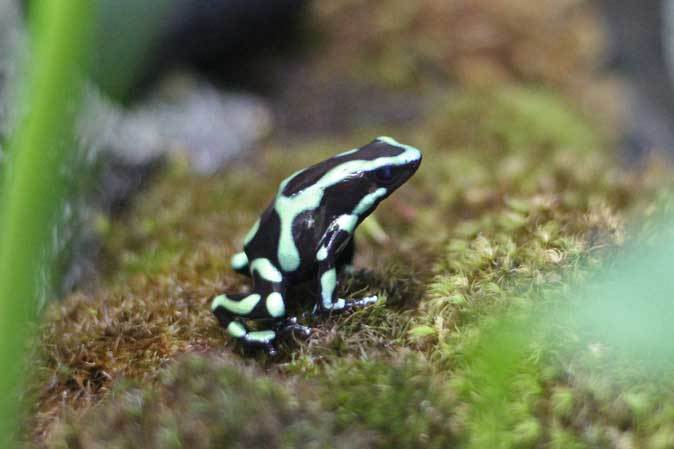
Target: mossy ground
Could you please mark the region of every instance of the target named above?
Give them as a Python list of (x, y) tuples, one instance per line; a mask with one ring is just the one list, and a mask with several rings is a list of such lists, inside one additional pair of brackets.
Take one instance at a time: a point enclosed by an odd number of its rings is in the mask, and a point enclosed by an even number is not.
[[(425, 114), (405, 128), (363, 127), (337, 137), (296, 138), (292, 150), (272, 139), (249, 160), (211, 178), (195, 177), (175, 160), (124, 216), (101, 226), (105, 231), (105, 283), (50, 306), (40, 333), (40, 351), (34, 362), (31, 396), (37, 399), (29, 424), (35, 445), (54, 448), (135, 447), (508, 447), (633, 447), (674, 448), (674, 399), (669, 391), (637, 376), (628, 385), (614, 377), (592, 375), (592, 347), (573, 352), (574, 331), (564, 328), (557, 344), (543, 347), (516, 332), (499, 341), (499, 319), (504, 316), (527, 316), (543, 304), (557, 303), (571, 284), (606, 262), (650, 221), (672, 176), (667, 163), (652, 164), (636, 173), (622, 166), (596, 122), (578, 110), (577, 102), (540, 85), (506, 83), (480, 90), (459, 84), (432, 98)], [(345, 276), (340, 288), (348, 296), (379, 295), (380, 303), (348, 315), (312, 320), (312, 338), (285, 346), (280, 360), (243, 356), (209, 313), (209, 299), (220, 292), (246, 289), (249, 280), (234, 273), (227, 265), (243, 236), (273, 195), (280, 180), (293, 171), (384, 133), (423, 149), (424, 161), (417, 175), (386, 202), (357, 230), (359, 272)], [(522, 347), (516, 362), (506, 360), (491, 371), (502, 347)], [(311, 300), (311, 286), (292, 293), (297, 304)], [(504, 395), (499, 379), (514, 378)], [(329, 18), (343, 9), (323, 11)], [(419, 2), (430, 8), (436, 1)]]

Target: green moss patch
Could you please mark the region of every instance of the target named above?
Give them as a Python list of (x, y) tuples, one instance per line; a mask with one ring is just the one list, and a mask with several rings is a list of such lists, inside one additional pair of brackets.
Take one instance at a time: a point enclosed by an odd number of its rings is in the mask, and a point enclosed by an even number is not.
[(263, 375), (259, 370), (214, 358), (191, 356), (181, 360), (160, 376), (155, 389), (149, 391), (137, 383), (120, 386), (97, 412), (81, 419), (75, 427), (65, 426), (59, 429), (48, 447), (61, 448), (107, 448), (114, 447), (137, 448), (188, 448), (198, 449), (227, 447), (244, 449), (254, 447), (279, 448), (361, 448), (369, 447), (371, 436), (355, 427), (338, 431), (334, 415), (320, 409), (315, 396), (309, 390), (285, 385), (278, 379)]

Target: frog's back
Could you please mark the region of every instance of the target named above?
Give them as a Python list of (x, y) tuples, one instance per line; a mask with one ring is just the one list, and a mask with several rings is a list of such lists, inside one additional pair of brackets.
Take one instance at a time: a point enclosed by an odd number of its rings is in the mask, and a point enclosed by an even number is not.
[(272, 202), (263, 212), (251, 230), (244, 244), (244, 250), (250, 260), (261, 257), (266, 258), (276, 265), (278, 265), (275, 255), (280, 232), (280, 220), (274, 209), (274, 202)]
[[(249, 261), (265, 258), (285, 275), (300, 279), (310, 276), (316, 270), (317, 254), (329, 229), (352, 235), (355, 228), (376, 206), (382, 200), (409, 178), (419, 165), (420, 155), (418, 150), (398, 143), (389, 138), (381, 137), (363, 147), (344, 152), (295, 173), (281, 182), (275, 197), (246, 238), (244, 249)], [(333, 259), (343, 250), (344, 245), (334, 245), (329, 256)]]

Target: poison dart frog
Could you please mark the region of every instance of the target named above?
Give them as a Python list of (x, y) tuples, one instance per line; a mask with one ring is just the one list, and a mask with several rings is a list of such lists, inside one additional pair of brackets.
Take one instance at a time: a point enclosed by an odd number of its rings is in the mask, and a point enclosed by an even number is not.
[[(297, 323), (296, 318), (286, 316), (286, 290), (291, 285), (313, 279), (317, 281), (320, 293), (316, 299), (315, 313), (327, 313), (365, 306), (376, 302), (376, 296), (357, 299), (337, 298), (336, 291), (338, 270), (351, 264), (354, 252), (354, 232), (357, 226), (386, 198), (409, 179), (417, 171), (422, 159), (421, 153), (417, 148), (402, 144), (389, 137), (380, 137), (362, 147), (346, 151), (293, 174), (281, 182), (275, 197), (245, 236), (243, 250), (232, 257), (231, 263), (234, 270), (252, 277), (253, 287), (249, 294), (221, 294), (213, 298), (211, 309), (222, 326), (245, 346), (261, 348), (271, 355), (278, 354), (274, 344), (279, 333), (294, 332), (309, 335), (310, 329)], [(269, 323), (268, 330), (251, 330), (244, 323), (249, 320)]]

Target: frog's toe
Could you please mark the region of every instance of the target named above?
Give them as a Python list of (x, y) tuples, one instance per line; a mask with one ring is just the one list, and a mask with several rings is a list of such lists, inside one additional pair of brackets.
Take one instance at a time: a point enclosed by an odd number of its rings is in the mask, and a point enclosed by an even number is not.
[(287, 320), (281, 324), (278, 328), (278, 334), (285, 336), (290, 335), (294, 337), (304, 338), (308, 338), (311, 334), (311, 328), (307, 326), (302, 325), (298, 323), (296, 318), (292, 317)]
[(378, 301), (378, 297), (375, 295), (359, 299), (344, 299), (340, 298), (329, 307), (324, 306), (320, 307), (317, 306), (314, 310), (314, 315), (326, 314), (341, 313), (350, 311), (368, 306), (374, 304)]
[(374, 304), (378, 301), (378, 295), (373, 295), (359, 299), (348, 299), (344, 301), (344, 306), (341, 310), (348, 311), (365, 307)]
[(370, 296), (355, 300), (350, 300), (345, 303), (348, 308), (356, 308), (365, 307), (374, 304), (378, 301), (378, 297), (379, 296), (375, 295)]

